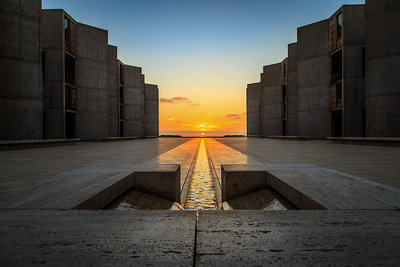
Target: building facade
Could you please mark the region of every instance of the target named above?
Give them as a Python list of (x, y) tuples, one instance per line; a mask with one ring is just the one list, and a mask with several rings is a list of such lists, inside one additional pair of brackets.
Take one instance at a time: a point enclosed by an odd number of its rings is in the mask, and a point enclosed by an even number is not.
[[(15, 5), (5, 4), (0, 7), (6, 16), (1, 15), (2, 24), (7, 28), (7, 42), (1, 44), (1, 67), (18, 75), (2, 75), (0, 101), (0, 134), (1, 140), (46, 138), (50, 139), (79, 138), (86, 140), (96, 140), (106, 137), (129, 136), (143, 137), (150, 136), (158, 136), (158, 86), (152, 86), (147, 89), (145, 85), (145, 79), (141, 68), (124, 64), (117, 59), (117, 47), (108, 44), (108, 31), (77, 22), (63, 10), (41, 10), (41, 0), (28, 2), (19, 7), (19, 1), (11, 1)], [(20, 32), (19, 29), (26, 29), (27, 32)]]
[[(249, 121), (255, 121), (257, 112), (261, 113), (259, 136), (281, 135), (302, 136), (317, 138), (350, 136), (351, 137), (374, 136), (400, 136), (400, 118), (399, 79), (393, 72), (398, 66), (399, 52), (400, 42), (398, 33), (400, 29), (399, 18), (399, 4), (395, 1), (384, 3), (374, 0), (368, 0), (365, 5), (344, 5), (328, 19), (298, 28), (297, 33), (297, 42), (288, 45), (288, 58), (281, 62), (280, 72), (277, 64), (265, 66), (261, 75), (260, 104), (259, 111), (252, 110), (247, 117)], [(280, 97), (282, 108), (279, 116), (278, 105)], [(254, 93), (246, 97), (254, 102)], [(253, 124), (249, 135), (254, 135), (252, 129), (257, 128)], [(280, 115), (282, 120), (281, 126), (278, 121)], [(374, 23), (378, 18), (380, 23)]]
[(32, 0), (30, 1), (0, 1), (0, 30), (1, 28), (0, 48), (0, 140), (39, 139), (43, 137), (42, 134), (43, 94), (42, 89), (41, 66), (40, 26), (41, 20), (41, 0)]

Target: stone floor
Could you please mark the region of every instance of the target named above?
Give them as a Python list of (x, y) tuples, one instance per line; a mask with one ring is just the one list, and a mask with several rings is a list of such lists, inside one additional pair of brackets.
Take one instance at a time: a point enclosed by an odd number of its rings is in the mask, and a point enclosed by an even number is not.
[(218, 138), (216, 140), (241, 152), (255, 159), (264, 163), (308, 163), (326, 168), (333, 169), (395, 187), (400, 188), (400, 147), (392, 147), (357, 145), (334, 144), (329, 141), (320, 140), (300, 141), (280, 140), (265, 138)]
[[(14, 210), (4, 205), (0, 212), (0, 266), (48, 264), (60, 266), (91, 265), (107, 266), (114, 265), (190, 266), (282, 265), (400, 265), (400, 213), (399, 209), (385, 210), (324, 210), (249, 211), (176, 211), (56, 210)], [(184, 165), (182, 179), (189, 172), (194, 153), (189, 150), (197, 148), (198, 140), (186, 138), (159, 138), (107, 143), (83, 142), (70, 146), (4, 151), (0, 151), (0, 193), (46, 180), (63, 173), (87, 167), (140, 164), (180, 163)], [(327, 141), (296, 141), (250, 138), (207, 139), (207, 146), (215, 169), (219, 171), (222, 164), (293, 163), (308, 163), (358, 176), (400, 188), (400, 148), (334, 144)]]

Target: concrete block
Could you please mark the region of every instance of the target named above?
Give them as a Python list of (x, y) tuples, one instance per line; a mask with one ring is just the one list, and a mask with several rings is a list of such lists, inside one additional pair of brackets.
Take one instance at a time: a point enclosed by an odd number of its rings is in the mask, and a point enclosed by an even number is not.
[(398, 63), (400, 60), (400, 53), (389, 57), (377, 58), (369, 59), (366, 64), (366, 96), (377, 96), (395, 94), (400, 94), (400, 77), (397, 75), (400, 71), (400, 67)]
[(0, 260), (0, 265), (24, 265), (43, 264), (67, 266), (76, 265), (152, 265), (165, 266), (169, 265), (186, 266), (193, 264), (193, 255), (195, 240), (195, 234), (196, 212), (158, 211), (126, 211), (108, 210), (106, 211), (1, 211), (0, 222), (0, 231), (4, 234), (0, 243), (0, 248), (4, 255)]
[(266, 174), (262, 167), (258, 166), (234, 165), (221, 165), (222, 187), (222, 202), (230, 200), (266, 187), (267, 183), (267, 179)]
[(297, 31), (297, 38), (298, 40), (297, 45), (297, 49), (298, 53), (297, 56), (297, 60), (300, 61), (310, 58), (313, 58), (327, 55), (329, 52), (330, 39), (329, 38), (329, 20), (323, 20), (318, 22), (298, 28)]
[(181, 203), (180, 194), (180, 165), (172, 165), (167, 167), (168, 168), (168, 172), (165, 170), (161, 172), (151, 171), (139, 171), (135, 173), (135, 183), (134, 187), (154, 194), (176, 202)]
[(10, 59), (2, 57), (0, 57), (0, 96), (4, 98), (4, 97), (8, 97), (15, 98), (20, 97), (21, 93), (20, 91), (21, 85), (21, 75), (20, 68), (21, 62), (17, 60)]
[(19, 16), (14, 14), (6, 12), (2, 12), (0, 19), (0, 25), (2, 25), (2, 29), (0, 37), (2, 41), (0, 44), (0, 56), (5, 57), (15, 58), (19, 58), (21, 53), (20, 38), (21, 38), (19, 30), (20, 26), (20, 21)]
[(394, 95), (367, 97), (366, 100), (366, 116), (367, 136), (372, 137), (395, 137), (400, 136), (400, 117), (398, 116), (399, 112), (400, 102), (400, 95)]
[(20, 75), (21, 79), (20, 84), (20, 96), (24, 98), (29, 98), (42, 99), (43, 95), (41, 85), (41, 66), (36, 63), (25, 62), (20, 63), (20, 70), (21, 74)]
[(40, 44), (40, 19), (33, 19), (21, 17), (20, 20), (20, 24), (21, 30), (20, 34), (21, 52), (20, 50), (21, 55), (21, 59), (30, 61), (34, 61), (40, 63), (41, 59), (40, 58), (40, 53), (41, 49)]
[(226, 211), (222, 212), (204, 211), (199, 211), (196, 253), (196, 266), (216, 266), (221, 265), (232, 266), (240, 264), (244, 266), (271, 265), (320, 265), (322, 260), (333, 265), (396, 265), (400, 260), (398, 253), (400, 242), (398, 237), (400, 218), (396, 211), (292, 211)]

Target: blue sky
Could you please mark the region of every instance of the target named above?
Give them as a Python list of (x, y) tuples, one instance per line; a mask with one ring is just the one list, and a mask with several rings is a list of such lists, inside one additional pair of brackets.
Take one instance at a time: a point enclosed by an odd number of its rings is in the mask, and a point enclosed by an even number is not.
[(142, 67), (146, 77), (146, 82), (158, 84), (160, 89), (160, 97), (172, 98), (178, 96), (187, 97), (201, 106), (213, 99), (213, 93), (218, 92), (229, 97), (224, 101), (231, 101), (234, 107), (224, 107), (220, 98), (214, 106), (220, 105), (229, 114), (239, 114), (245, 112), (245, 92), (246, 84), (259, 81), (259, 74), (262, 70), (262, 66), (278, 62), (287, 56), (287, 44), (296, 41), (297, 28), (330, 17), (342, 4), (364, 4), (362, 0), (250, 0), (246, 1), (224, 0), (143, 0), (139, 1), (107, 0), (43, 0), (43, 8), (60, 8), (66, 10), (76, 21), (109, 30), (109, 43), (118, 46), (118, 56), (124, 63)]

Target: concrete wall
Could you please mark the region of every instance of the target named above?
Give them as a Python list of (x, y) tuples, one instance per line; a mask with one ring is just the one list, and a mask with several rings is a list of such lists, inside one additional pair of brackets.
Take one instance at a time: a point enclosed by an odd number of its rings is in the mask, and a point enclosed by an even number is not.
[(273, 65), (264, 66), (263, 71), (261, 75), (261, 136), (278, 135), (282, 135), (282, 100), (281, 77), (281, 63), (271, 64)]
[(297, 43), (293, 43), (288, 45), (288, 51), (287, 74), (287, 112), (288, 136), (298, 136), (298, 98), (297, 75)]
[(257, 83), (247, 84), (246, 94), (247, 102), (246, 100), (247, 114), (247, 135), (250, 136), (260, 136), (261, 134), (261, 116), (260, 112), (261, 88), (261, 82)]
[(108, 59), (107, 66), (108, 72), (107, 87), (109, 91), (109, 99), (108, 120), (108, 137), (115, 137), (119, 135), (119, 63), (117, 57), (117, 47), (109, 45), (108, 48)]
[(43, 74), (43, 91), (44, 101), (43, 105), (46, 112), (46, 133), (44, 133), (44, 137), (54, 139), (64, 138), (64, 107), (64, 39), (63, 22), (64, 14), (63, 10), (43, 10), (42, 13), (41, 41), (42, 47), (42, 52), (45, 54), (45, 58), (44, 62), (45, 66)]
[(366, 0), (366, 31), (365, 35), (366, 39), (366, 110), (367, 136), (383, 136), (387, 137), (396, 136), (400, 136), (400, 58), (400, 1), (396, 0)]
[(109, 91), (107, 86), (108, 74), (108, 33), (106, 30), (100, 29), (84, 24), (78, 23), (77, 30), (77, 54), (78, 58), (76, 66), (76, 72), (78, 91), (77, 136), (82, 139), (99, 139), (108, 136)]
[(144, 94), (145, 88), (144, 77), (142, 74), (142, 69), (134, 66), (124, 65), (124, 104), (125, 111), (124, 132), (124, 136), (136, 136), (140, 137), (144, 136), (144, 120), (143, 122), (144, 114)]
[(0, 74), (0, 140), (35, 139), (42, 138), (42, 129), (43, 99), (41, 79), (40, 27), (41, 19), (41, 0), (24, 1), (14, 0), (0, 1)]
[(363, 115), (363, 110), (365, 107), (365, 81), (362, 75), (362, 52), (365, 42), (364, 34), (365, 30), (365, 9), (363, 5), (345, 5), (343, 8), (343, 77), (343, 136), (363, 136), (363, 126), (364, 122)]
[(329, 97), (330, 69), (329, 51), (330, 47), (329, 30), (329, 20), (324, 20), (319, 22), (298, 28), (297, 59), (298, 97), (298, 115), (299, 135), (321, 138), (331, 135), (331, 123)]
[(145, 117), (144, 115), (145, 121), (145, 136), (158, 137), (159, 133), (159, 90), (157, 85), (147, 84), (145, 84)]

